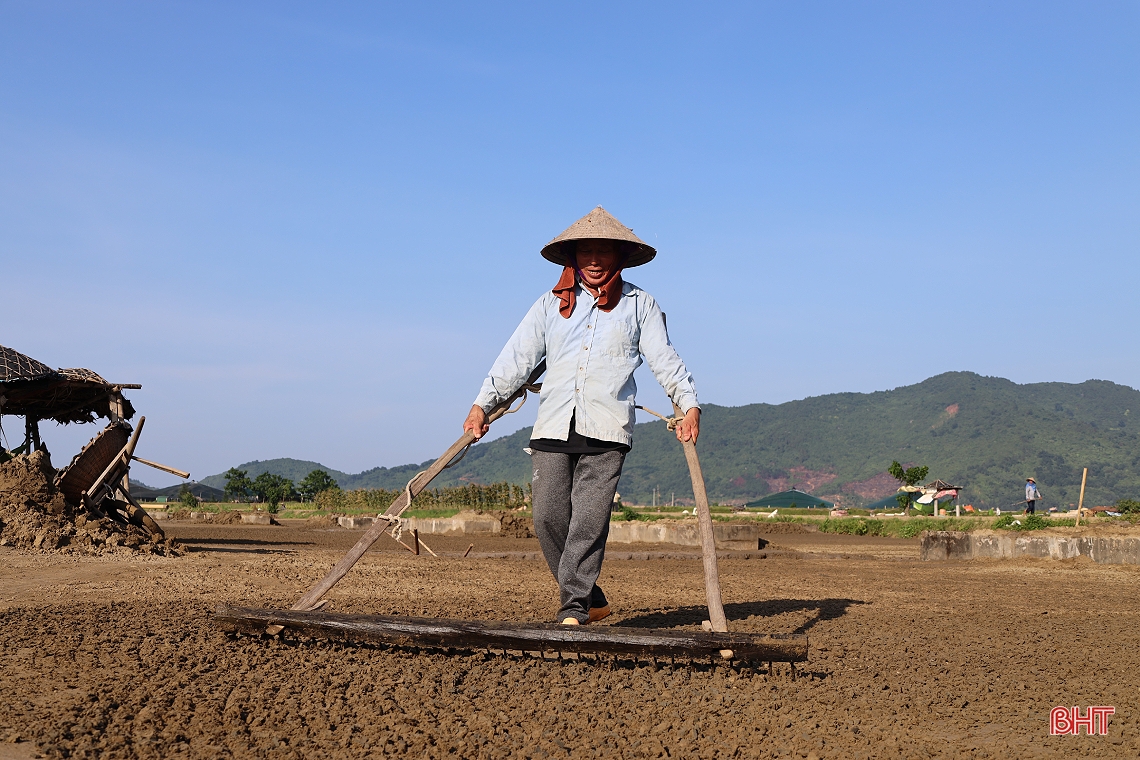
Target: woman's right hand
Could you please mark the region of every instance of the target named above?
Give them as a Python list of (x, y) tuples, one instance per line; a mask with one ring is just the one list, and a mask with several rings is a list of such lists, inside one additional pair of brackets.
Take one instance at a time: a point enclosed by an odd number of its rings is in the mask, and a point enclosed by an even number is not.
[(481, 439), (489, 430), (489, 424), (487, 421), (487, 415), (481, 407), (474, 404), (463, 425), (464, 432), (471, 432), (477, 440)]

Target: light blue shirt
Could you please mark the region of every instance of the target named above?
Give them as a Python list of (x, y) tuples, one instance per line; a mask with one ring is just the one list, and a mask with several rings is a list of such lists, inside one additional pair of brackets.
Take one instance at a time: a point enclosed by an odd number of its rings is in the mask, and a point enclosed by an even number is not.
[(576, 289), (576, 307), (568, 319), (559, 314), (560, 300), (549, 290), (533, 305), (495, 361), (474, 403), (487, 411), (513, 394), (543, 359), (548, 363), (542, 383), (538, 415), (531, 438), (567, 440), (572, 416), (577, 433), (586, 437), (632, 445), (636, 385), (633, 375), (644, 357), (661, 386), (684, 413), (699, 406), (693, 378), (670, 342), (661, 309), (650, 294), (625, 281), (618, 304), (608, 313), (598, 308), (596, 299), (580, 285)]
[(1036, 500), (1040, 498), (1037, 486), (1033, 483), (1027, 483), (1025, 490), (1026, 500)]

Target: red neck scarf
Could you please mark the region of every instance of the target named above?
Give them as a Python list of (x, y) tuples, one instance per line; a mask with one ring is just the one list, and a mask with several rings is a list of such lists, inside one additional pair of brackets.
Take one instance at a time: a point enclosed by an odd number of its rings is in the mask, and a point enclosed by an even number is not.
[[(560, 300), (559, 312), (563, 318), (569, 318), (574, 310), (576, 302), (575, 287), (577, 283), (577, 274), (574, 266), (566, 265), (558, 281), (552, 291)], [(621, 296), (623, 283), (620, 273), (620, 267), (613, 272), (608, 280), (599, 287), (598, 307), (603, 311), (608, 312), (616, 306)]]

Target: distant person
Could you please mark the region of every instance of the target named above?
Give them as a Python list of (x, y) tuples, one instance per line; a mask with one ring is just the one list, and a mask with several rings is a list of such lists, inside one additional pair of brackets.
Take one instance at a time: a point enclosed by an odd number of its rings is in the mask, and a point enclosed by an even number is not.
[(636, 386), (633, 373), (645, 358), (659, 383), (684, 415), (675, 428), (678, 440), (696, 441), (699, 431), (700, 410), (692, 377), (668, 339), (663, 311), (649, 294), (621, 278), (622, 270), (650, 262), (657, 252), (599, 206), (545, 246), (540, 255), (562, 268), (558, 281), (530, 309), (494, 363), (463, 426), (478, 439), (488, 431), (487, 412), (518, 390), (544, 358), (547, 366), (531, 442), (534, 525), (545, 559), (560, 588), (561, 606), (556, 620), (570, 626), (597, 621), (610, 614), (609, 602), (597, 583), (604, 555), (611, 510), (624, 459), (632, 444)]
[(1026, 505), (1024, 514), (1035, 514), (1035, 502), (1041, 497), (1034, 479), (1030, 477), (1026, 479), (1025, 496), (1025, 501)]

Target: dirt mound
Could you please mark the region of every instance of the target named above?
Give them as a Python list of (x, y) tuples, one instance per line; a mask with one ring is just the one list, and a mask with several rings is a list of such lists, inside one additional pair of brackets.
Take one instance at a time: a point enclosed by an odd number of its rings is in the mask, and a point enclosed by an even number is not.
[(330, 529), (339, 527), (336, 515), (313, 515), (306, 519), (306, 526), (315, 529)]
[(206, 512), (194, 512), (180, 508), (169, 512), (169, 519), (176, 521), (193, 521), (198, 523), (228, 525), (241, 523), (241, 512), (234, 510), (226, 510), (214, 513)]
[(169, 556), (182, 554), (181, 548), (172, 541), (154, 541), (147, 530), (133, 525), (123, 525), (107, 518), (94, 518), (77, 512), (54, 486), (55, 471), (46, 451), (38, 451), (31, 454), (18, 456), (0, 465), (0, 545), (35, 551), (56, 551), (79, 554), (135, 553), (156, 554)]
[(511, 538), (534, 538), (536, 535), (533, 528), (533, 521), (531, 517), (508, 511), (499, 511), (477, 510), (476, 514), (489, 516), (499, 520), (501, 524), (500, 536)]

